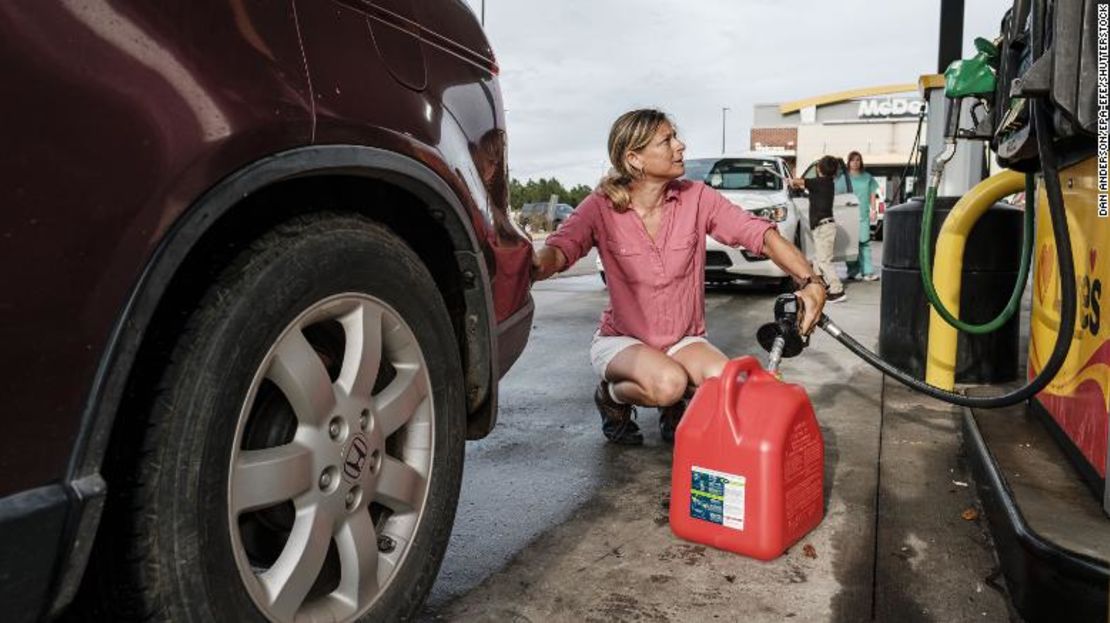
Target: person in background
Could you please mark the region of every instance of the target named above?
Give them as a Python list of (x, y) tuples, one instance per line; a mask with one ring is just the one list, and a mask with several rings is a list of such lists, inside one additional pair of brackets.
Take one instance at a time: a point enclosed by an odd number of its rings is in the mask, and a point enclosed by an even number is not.
[(865, 171), (861, 154), (857, 151), (851, 151), (847, 158), (848, 176), (851, 181), (852, 189), (859, 202), (859, 243), (858, 260), (847, 263), (849, 279), (859, 279), (863, 281), (875, 281), (880, 278), (874, 269), (871, 256), (870, 225), (877, 215), (876, 193), (880, 187), (873, 176)]
[(661, 439), (671, 443), (685, 408), (684, 396), (708, 378), (720, 375), (728, 358), (705, 338), (705, 235), (729, 245), (742, 245), (751, 253), (768, 257), (796, 280), (797, 294), (806, 307), (800, 329), (808, 335), (821, 313), (827, 291), (802, 252), (780, 235), (774, 223), (756, 217), (701, 181), (683, 180), (685, 147), (668, 117), (658, 110), (644, 109), (624, 113), (612, 125), (607, 146), (613, 169), (533, 256), (533, 280), (542, 280), (569, 267), (596, 246), (606, 269), (610, 301), (590, 347), (590, 360), (601, 380), (594, 393), (605, 437), (611, 442), (626, 445), (642, 445), (643, 436), (634, 420), (633, 405), (658, 407)]
[(846, 293), (832, 263), (836, 234), (836, 224), (833, 213), (833, 203), (835, 191), (834, 177), (840, 166), (836, 158), (826, 155), (817, 162), (817, 177), (808, 179), (796, 178), (791, 181), (792, 186), (799, 189), (805, 189), (809, 194), (809, 221), (814, 240), (815, 252), (815, 267), (820, 273), (828, 287), (827, 301), (831, 303), (846, 301)]

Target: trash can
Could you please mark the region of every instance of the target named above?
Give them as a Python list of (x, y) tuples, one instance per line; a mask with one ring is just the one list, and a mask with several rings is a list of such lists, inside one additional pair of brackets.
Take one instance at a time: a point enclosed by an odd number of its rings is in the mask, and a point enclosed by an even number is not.
[[(879, 353), (883, 359), (919, 379), (925, 378), (930, 310), (921, 280), (919, 257), (919, 238), (924, 206), (923, 198), (916, 197), (885, 212), (880, 316)], [(1008, 301), (1019, 270), (1023, 230), (1023, 210), (1008, 204), (996, 203), (984, 213), (971, 231), (964, 253), (959, 319), (974, 324), (986, 323), (998, 315)], [(1018, 377), (1020, 312), (1016, 312), (998, 331), (983, 335), (958, 334), (956, 383), (989, 384), (1010, 382)], [(940, 197), (935, 201), (932, 238), (934, 255), (940, 228), (959, 197)]]

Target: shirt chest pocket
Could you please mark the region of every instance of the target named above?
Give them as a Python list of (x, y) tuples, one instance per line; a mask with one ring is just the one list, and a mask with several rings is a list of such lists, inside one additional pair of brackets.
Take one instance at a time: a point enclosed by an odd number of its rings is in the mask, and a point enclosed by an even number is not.
[[(616, 268), (626, 281), (636, 284), (655, 282), (653, 255), (650, 251), (636, 245), (610, 239), (606, 242), (609, 256), (616, 262)], [(611, 275), (614, 271), (607, 269)]]
[(698, 247), (699, 236), (696, 232), (687, 235), (677, 236), (670, 240), (667, 246), (666, 258), (666, 268), (668, 276), (673, 279), (685, 277), (693, 270), (695, 257)]

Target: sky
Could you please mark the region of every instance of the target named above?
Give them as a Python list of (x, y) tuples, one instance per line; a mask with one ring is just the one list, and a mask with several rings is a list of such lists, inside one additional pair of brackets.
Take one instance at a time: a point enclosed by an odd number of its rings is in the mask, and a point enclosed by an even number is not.
[[(624, 111), (644, 107), (660, 108), (672, 116), (687, 147), (687, 158), (720, 154), (723, 106), (729, 108), (725, 125), (728, 151), (748, 150), (753, 106), (758, 103), (777, 103), (859, 87), (916, 82), (920, 75), (937, 71), (940, 0), (616, 0), (485, 0), (485, 27), (501, 69), (500, 82), (506, 113), (510, 174), (520, 180), (556, 177), (565, 185), (595, 184), (608, 168), (606, 145), (609, 126)], [(1000, 19), (1013, 0), (965, 0), (964, 57), (971, 55), (974, 36), (997, 37)], [(482, 0), (464, 0), (480, 16)]]

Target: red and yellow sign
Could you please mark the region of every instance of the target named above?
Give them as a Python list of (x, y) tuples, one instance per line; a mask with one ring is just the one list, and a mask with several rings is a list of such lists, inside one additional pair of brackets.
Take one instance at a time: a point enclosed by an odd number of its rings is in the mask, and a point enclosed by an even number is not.
[[(1110, 431), (1110, 319), (1102, 314), (1108, 301), (1104, 297), (1104, 290), (1110, 287), (1110, 219), (1097, 216), (1096, 160), (1091, 158), (1061, 172), (1061, 184), (1066, 205), (1078, 290), (1078, 309), (1071, 347), (1064, 364), (1054, 380), (1036, 397), (1101, 477), (1106, 477), (1108, 442)], [(1047, 200), (1043, 188), (1038, 189), (1036, 243), (1034, 261), (1033, 293), (1029, 353), (1029, 376), (1034, 376), (1042, 369), (1054, 347), (1060, 322), (1060, 286), (1053, 232), (1047, 209)]]

